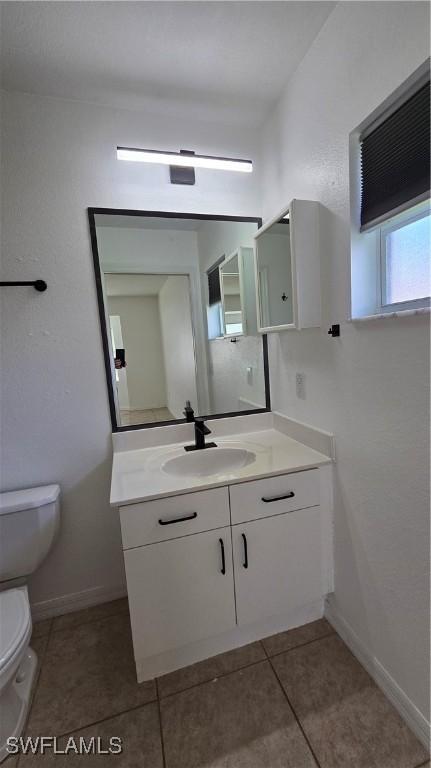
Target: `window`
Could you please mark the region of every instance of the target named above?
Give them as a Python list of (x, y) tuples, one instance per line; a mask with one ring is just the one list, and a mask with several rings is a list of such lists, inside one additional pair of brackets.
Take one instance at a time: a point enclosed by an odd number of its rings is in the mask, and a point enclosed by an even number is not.
[(408, 308), (418, 302), (422, 304), (431, 294), (430, 245), (430, 228), (431, 222), (429, 204), (408, 210), (380, 228), (381, 290), (382, 308), (396, 304), (403, 305)]
[(400, 209), (409, 207), (420, 198), (428, 197), (430, 190), (430, 84), (429, 79), (410, 95), (387, 116), (383, 115), (368, 126), (360, 135), (361, 162), (361, 230), (367, 229)]
[(224, 257), (222, 259), (218, 260), (216, 264), (213, 265), (207, 273), (208, 281), (208, 299), (209, 307), (221, 301), (221, 290), (220, 281), (219, 264), (223, 261)]
[(352, 256), (351, 273), (352, 295), (352, 318), (356, 319), (385, 313), (429, 307), (431, 291), (430, 252), (430, 87), (429, 68), (424, 65), (350, 135), (352, 227)]

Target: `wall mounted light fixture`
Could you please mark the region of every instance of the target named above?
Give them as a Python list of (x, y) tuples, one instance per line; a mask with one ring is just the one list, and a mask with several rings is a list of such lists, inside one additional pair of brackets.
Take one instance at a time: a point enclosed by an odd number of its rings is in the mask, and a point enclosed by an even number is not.
[(175, 167), (194, 168), (204, 168), (218, 170), (245, 172), (252, 172), (253, 168), (252, 161), (241, 159), (211, 156), (194, 154), (193, 152), (184, 150), (177, 152), (162, 151), (124, 147), (117, 147), (117, 159), (121, 160), (162, 164)]

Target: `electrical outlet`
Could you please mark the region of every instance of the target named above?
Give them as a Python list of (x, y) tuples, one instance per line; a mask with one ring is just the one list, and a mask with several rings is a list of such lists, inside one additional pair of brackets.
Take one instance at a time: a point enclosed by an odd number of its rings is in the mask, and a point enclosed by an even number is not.
[(305, 374), (303, 373), (298, 373), (300, 372), (296, 373), (296, 396), (300, 399), (304, 399), (306, 398), (305, 387)]

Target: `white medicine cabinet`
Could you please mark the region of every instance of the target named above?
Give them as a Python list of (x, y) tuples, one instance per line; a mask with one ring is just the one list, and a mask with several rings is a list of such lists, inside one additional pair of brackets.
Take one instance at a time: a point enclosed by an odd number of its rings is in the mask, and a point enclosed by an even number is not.
[(261, 227), (254, 236), (255, 244), (255, 271), (258, 331), (262, 333), (317, 327), (321, 326), (320, 263), (320, 204), (315, 201), (293, 199), (289, 206)]

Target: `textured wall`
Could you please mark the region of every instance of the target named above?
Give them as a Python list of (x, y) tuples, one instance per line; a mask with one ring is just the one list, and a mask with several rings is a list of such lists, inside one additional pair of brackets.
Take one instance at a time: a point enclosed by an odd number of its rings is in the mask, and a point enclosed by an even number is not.
[(61, 537), (46, 562), (30, 581), (32, 601), (43, 601), (86, 590), (98, 597), (113, 594), (124, 586), (124, 577), (118, 512), (109, 508), (111, 433), (86, 207), (93, 206), (248, 215), (259, 215), (259, 174), (226, 174), (199, 170), (195, 187), (173, 186), (168, 183), (168, 168), (116, 161), (116, 144), (176, 149), (185, 145), (203, 153), (256, 158), (257, 136), (249, 130), (221, 125), (178, 120), (173, 121), (140, 112), (116, 110), (81, 103), (17, 94), (3, 95), (2, 138), (2, 273), (11, 279), (41, 277), (47, 280), (49, 288), (43, 295), (27, 289), (2, 289), (2, 487), (8, 489), (58, 481), (63, 489)]
[[(251, 408), (255, 406), (265, 407), (265, 397), (263, 367), (263, 353), (261, 336), (237, 336), (237, 343), (232, 343), (228, 337), (209, 341), (209, 355), (212, 412), (217, 413)], [(247, 382), (247, 367), (252, 367), (252, 385)], [(240, 403), (240, 397), (253, 405), (246, 405)]]
[[(423, 713), (427, 712), (429, 697), (427, 669), (429, 661), (429, 507), (428, 498), (429, 438), (428, 383), (429, 377), (429, 318), (412, 317), (357, 324), (345, 323), (349, 313), (349, 203), (348, 134), (424, 61), (429, 53), (429, 6), (425, 3), (364, 3), (339, 3), (288, 84), (285, 94), (264, 130), (264, 214), (269, 218), (294, 197), (320, 200), (326, 208), (323, 224), (322, 302), (324, 319), (322, 329), (273, 335), (270, 340), (270, 360), (273, 407), (293, 417), (334, 432), (337, 445), (335, 543), (335, 596), (340, 613)], [(306, 373), (306, 401), (295, 397), (295, 372)], [(341, 322), (341, 339), (333, 340), (326, 335), (329, 323)]]

